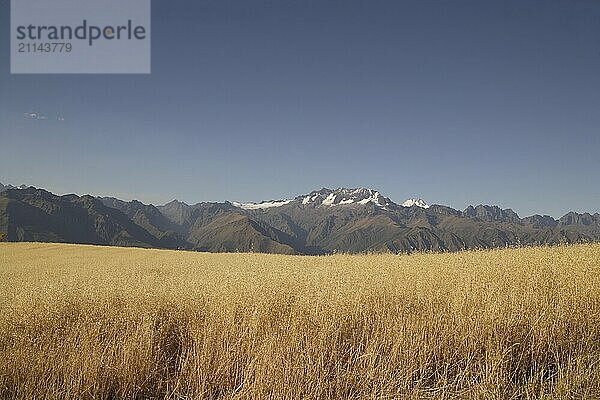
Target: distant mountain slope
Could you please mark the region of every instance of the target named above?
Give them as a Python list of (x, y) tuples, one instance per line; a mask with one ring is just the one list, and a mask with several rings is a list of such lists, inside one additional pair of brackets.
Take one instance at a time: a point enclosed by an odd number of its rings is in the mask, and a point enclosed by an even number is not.
[(99, 200), (90, 196), (84, 196), (80, 197), (75, 195), (57, 196), (44, 190), (31, 188), (16, 190), (6, 190), (0, 194), (0, 232), (5, 233), (7, 241), (30, 241), (79, 243), (145, 247), (161, 247), (159, 241), (145, 230), (137, 225), (127, 216), (115, 208), (107, 207)]
[(129, 217), (134, 223), (145, 230), (158, 240), (161, 247), (170, 248), (189, 248), (188, 244), (178, 232), (177, 226), (164, 215), (153, 205), (146, 205), (138, 201), (127, 202), (114, 198), (105, 197), (98, 199), (106, 206), (119, 210)]
[(463, 211), (436, 204), (430, 205), (421, 199), (410, 199), (399, 205), (374, 189), (323, 189), (290, 199), (253, 203), (200, 203), (191, 205), (175, 200), (162, 206), (147, 205), (137, 201), (126, 202), (118, 199), (71, 195), (57, 196), (43, 190), (33, 188), (11, 189), (0, 192), (0, 231), (8, 241), (50, 241), (184, 249), (218, 252), (250, 251), (289, 254), (325, 254), (335, 252), (399, 252), (420, 250), (451, 251), (473, 248), (488, 248), (512, 245), (551, 244), (600, 241), (600, 214), (570, 212), (557, 221), (551, 217), (537, 215), (521, 218), (512, 210), (487, 205), (469, 206)]
[(284, 234), (271, 227), (263, 225), (243, 214), (227, 213), (217, 217), (207, 224), (194, 227), (188, 238), (196, 250), (216, 252), (230, 252), (234, 251), (247, 252), (257, 252), (291, 254), (295, 254), (296, 250), (289, 243), (289, 238)]

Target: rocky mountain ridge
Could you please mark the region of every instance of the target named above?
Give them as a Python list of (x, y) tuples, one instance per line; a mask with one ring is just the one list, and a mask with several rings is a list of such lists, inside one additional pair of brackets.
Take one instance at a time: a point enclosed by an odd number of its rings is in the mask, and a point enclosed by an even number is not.
[(551, 244), (600, 241), (600, 214), (570, 212), (557, 220), (549, 216), (537, 215), (521, 218), (512, 210), (486, 205), (470, 206), (461, 211), (442, 205), (430, 205), (420, 199), (413, 199), (397, 204), (374, 189), (360, 188), (321, 189), (292, 199), (252, 203), (222, 202), (188, 204), (175, 200), (161, 206), (148, 205), (135, 200), (127, 202), (114, 198), (70, 195), (58, 196), (42, 189), (27, 187), (17, 189), (11, 187), (0, 192), (0, 233), (4, 240), (83, 243), (221, 252), (248, 251), (290, 254), (326, 254), (336, 252), (360, 253), (367, 252), (454, 251), (473, 248), (489, 248), (516, 245)]

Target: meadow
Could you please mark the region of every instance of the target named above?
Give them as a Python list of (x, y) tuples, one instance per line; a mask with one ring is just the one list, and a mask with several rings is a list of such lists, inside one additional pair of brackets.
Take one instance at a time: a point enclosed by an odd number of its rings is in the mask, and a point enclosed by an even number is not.
[(453, 254), (293, 256), (254, 254), (208, 254), (188, 252), (56, 244), (0, 243), (0, 399), (521, 399), (600, 399), (600, 244), (461, 252)]

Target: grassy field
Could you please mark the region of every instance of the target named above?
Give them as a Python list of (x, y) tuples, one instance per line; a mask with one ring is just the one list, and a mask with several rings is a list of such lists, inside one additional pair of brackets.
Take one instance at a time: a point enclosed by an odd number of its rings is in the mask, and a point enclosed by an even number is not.
[(0, 399), (21, 399), (403, 399), (596, 399), (600, 398), (600, 245), (517, 249), (440, 254), (303, 257), (250, 254), (216, 254), (52, 244), (0, 244)]

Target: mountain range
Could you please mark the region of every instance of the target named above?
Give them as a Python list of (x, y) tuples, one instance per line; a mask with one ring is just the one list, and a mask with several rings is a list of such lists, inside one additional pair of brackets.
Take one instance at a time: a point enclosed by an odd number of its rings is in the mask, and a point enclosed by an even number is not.
[(364, 188), (321, 189), (292, 199), (264, 201), (259, 203), (205, 202), (191, 205), (175, 200), (160, 206), (108, 197), (79, 196), (72, 194), (59, 196), (45, 190), (24, 186), (0, 185), (0, 240), (58, 242), (179, 249), (214, 252), (254, 252), (315, 255), (335, 253), (438, 251), (456, 251), (475, 248), (491, 248), (518, 245), (551, 244), (600, 241), (600, 214), (570, 212), (557, 220), (544, 214), (521, 218), (512, 210), (486, 205), (470, 206), (461, 211), (442, 205), (430, 205), (421, 199), (410, 199), (398, 204), (376, 190)]

